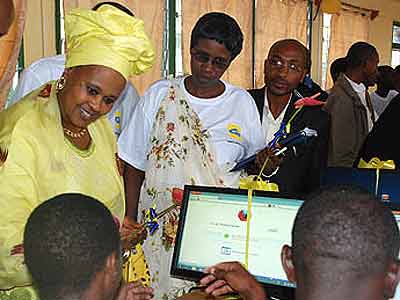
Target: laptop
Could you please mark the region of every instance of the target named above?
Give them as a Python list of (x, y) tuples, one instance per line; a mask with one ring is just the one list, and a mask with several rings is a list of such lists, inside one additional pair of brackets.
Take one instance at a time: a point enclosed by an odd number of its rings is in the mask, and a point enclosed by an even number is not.
[(400, 210), (400, 171), (382, 170), (380, 172), (380, 181), (379, 186), (378, 193), (377, 197), (383, 202), (388, 205), (393, 209)]
[[(341, 168), (337, 167), (335, 168), (328, 168), (322, 176), (321, 179), (321, 185), (351, 184), (357, 185), (366, 189), (375, 195), (376, 175), (376, 169)], [(380, 200), (391, 207), (400, 209), (400, 172), (389, 170), (380, 170), (378, 187), (376, 196)]]
[[(189, 280), (198, 280), (204, 276), (203, 272), (205, 268), (220, 262), (233, 261), (245, 262), (247, 206), (248, 201), (247, 190), (199, 186), (185, 186), (184, 194), (173, 257), (171, 272), (172, 276)], [(289, 282), (281, 265), (280, 255), (283, 244), (291, 244), (291, 232), (293, 223), (298, 210), (302, 204), (302, 200), (286, 195), (269, 192), (254, 191), (252, 202), (252, 216), (250, 228), (249, 253), (249, 262), (248, 269), (265, 288), (271, 299), (294, 299), (294, 284)]]
[(332, 167), (326, 169), (321, 178), (321, 185), (327, 185), (350, 184), (356, 185), (367, 189), (370, 193), (375, 193), (376, 172), (375, 169), (362, 169), (352, 168), (336, 167)]

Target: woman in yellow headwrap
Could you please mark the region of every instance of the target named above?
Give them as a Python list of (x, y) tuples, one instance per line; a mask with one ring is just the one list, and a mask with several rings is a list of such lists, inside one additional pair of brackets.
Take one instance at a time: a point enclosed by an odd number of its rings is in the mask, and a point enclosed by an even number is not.
[[(66, 68), (61, 78), (56, 82), (50, 82), (27, 96), (13, 107), (0, 113), (0, 205), (2, 213), (0, 220), (0, 299), (32, 299), (36, 297), (29, 274), (24, 264), (22, 236), (25, 224), (32, 210), (42, 202), (61, 193), (76, 192), (88, 195), (100, 200), (108, 207), (121, 227), (125, 238), (130, 227), (124, 219), (125, 213), (124, 189), (121, 168), (116, 157), (117, 152), (115, 138), (108, 120), (103, 116), (110, 110), (124, 88), (129, 76), (141, 73), (152, 66), (155, 56), (153, 48), (144, 31), (143, 22), (110, 5), (105, 5), (96, 11), (75, 9), (65, 17), (65, 27), (68, 49)], [(133, 279), (141, 279), (146, 282), (148, 274), (137, 272)], [(143, 257), (140, 262), (145, 265)]]

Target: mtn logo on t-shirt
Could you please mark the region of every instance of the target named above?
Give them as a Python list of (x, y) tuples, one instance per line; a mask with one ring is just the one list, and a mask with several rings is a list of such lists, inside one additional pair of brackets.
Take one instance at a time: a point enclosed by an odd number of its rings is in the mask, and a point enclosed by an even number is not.
[(230, 123), (227, 128), (228, 129), (228, 133), (231, 138), (241, 141), (242, 139), (241, 133), (241, 129), (239, 125), (231, 123)]

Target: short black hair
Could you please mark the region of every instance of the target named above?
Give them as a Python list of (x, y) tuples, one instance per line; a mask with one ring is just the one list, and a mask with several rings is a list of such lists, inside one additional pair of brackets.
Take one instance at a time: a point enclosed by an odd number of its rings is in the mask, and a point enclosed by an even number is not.
[(347, 61), (345, 57), (341, 57), (336, 59), (331, 63), (330, 70), (330, 74), (333, 81), (335, 83), (340, 74), (345, 72), (346, 70), (346, 61)]
[(269, 56), (273, 49), (277, 47), (283, 47), (283, 45), (288, 44), (293, 44), (295, 45), (301, 50), (304, 57), (304, 65), (303, 67), (309, 72), (311, 68), (311, 56), (310, 52), (305, 45), (304, 45), (299, 41), (295, 39), (283, 39), (275, 42), (270, 48), (268, 56)]
[(388, 65), (381, 65), (377, 67), (378, 72), (383, 73), (390, 73), (394, 72), (394, 68)]
[(394, 89), (394, 80), (395, 73), (394, 68), (388, 65), (382, 65), (377, 67), (378, 74), (377, 79), (378, 88), (380, 87), (384, 87), (390, 89)]
[(372, 56), (377, 55), (378, 55), (376, 48), (372, 45), (366, 42), (355, 42), (349, 49), (346, 56), (346, 69), (352, 70), (363, 66)]
[(394, 70), (395, 72), (400, 73), (400, 65), (399, 65), (395, 67)]
[(123, 5), (119, 3), (111, 1), (103, 1), (105, 2), (100, 2), (95, 5), (95, 6), (91, 9), (95, 11), (99, 9), (101, 6), (106, 5), (110, 5), (117, 8), (118, 9), (124, 12), (133, 17), (135, 16), (133, 13), (133, 12)]
[(191, 36), (190, 47), (191, 49), (195, 47), (200, 39), (205, 39), (214, 40), (223, 45), (231, 54), (231, 61), (240, 54), (243, 46), (243, 34), (237, 22), (230, 16), (224, 13), (220, 12), (212, 12), (201, 16), (195, 25), (192, 31)]
[(91, 282), (98, 271), (104, 268), (107, 257), (117, 251), (119, 258), (120, 242), (118, 230), (110, 211), (101, 203), (95, 199), (81, 194), (63, 194), (46, 201), (34, 209), (27, 222), (24, 233), (24, 248), (25, 262), (39, 291), (41, 300), (57, 299), (61, 293), (81, 296), (84, 291), (88, 289)]
[[(394, 217), (390, 209), (384, 205), (368, 192), (356, 186), (341, 185), (323, 188), (308, 197), (300, 209), (295, 220), (292, 232), (293, 262), (300, 277), (310, 284), (318, 278), (329, 284), (334, 284), (344, 276), (351, 275), (361, 278), (381, 272), (385, 272), (390, 263), (396, 261), (399, 251), (400, 241), (398, 228)], [(340, 268), (340, 272), (336, 272)]]

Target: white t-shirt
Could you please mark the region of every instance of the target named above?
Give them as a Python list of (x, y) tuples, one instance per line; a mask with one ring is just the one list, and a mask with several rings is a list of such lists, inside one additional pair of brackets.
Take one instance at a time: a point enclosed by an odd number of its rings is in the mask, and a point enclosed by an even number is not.
[(373, 108), (378, 117), (380, 116), (392, 99), (396, 97), (399, 93), (395, 90), (390, 90), (387, 95), (386, 97), (382, 97), (375, 92), (371, 93), (371, 95), (370, 96)]
[[(8, 106), (13, 104), (26, 95), (46, 83), (60, 78), (64, 70), (65, 64), (65, 55), (56, 55), (58, 56), (46, 57), (38, 60), (32, 63), (29, 67), (25, 69), (19, 81), (14, 94)], [(116, 136), (118, 137), (122, 131), (127, 125), (136, 105), (140, 98), (134, 86), (128, 81), (128, 83), (118, 99), (114, 104), (112, 109), (107, 115)]]
[(265, 89), (265, 98), (263, 112), (263, 120), (262, 125), (266, 139), (266, 144), (273, 140), (275, 133), (279, 130), (285, 114), (287, 109), (289, 105), (290, 99), (289, 100), (287, 104), (278, 117), (275, 119), (271, 112), (270, 113), (269, 105), (267, 97), (267, 89)]
[[(231, 85), (225, 82), (225, 91), (218, 97), (207, 99), (198, 98), (189, 94), (184, 85), (184, 78), (179, 78), (179, 85), (184, 92), (189, 104), (198, 115), (202, 123), (204, 129), (210, 133), (210, 140), (214, 147), (217, 163), (221, 168), (228, 163), (236, 162), (249, 156), (262, 149), (265, 144), (264, 137), (256, 106), (250, 95), (243, 89)], [(141, 99), (128, 126), (122, 133), (118, 142), (119, 150), (119, 156), (124, 160), (136, 168), (144, 171), (146, 170), (147, 154), (150, 149), (150, 136), (160, 104), (167, 94), (170, 84), (170, 80), (160, 80), (152, 85), (145, 93)]]

